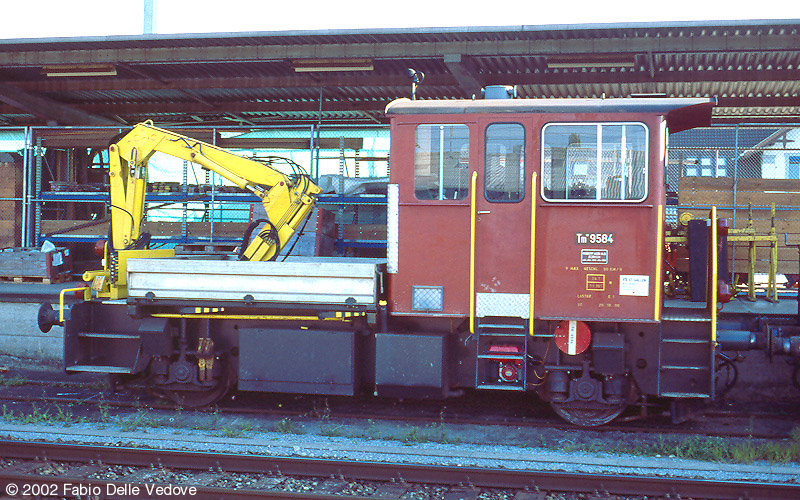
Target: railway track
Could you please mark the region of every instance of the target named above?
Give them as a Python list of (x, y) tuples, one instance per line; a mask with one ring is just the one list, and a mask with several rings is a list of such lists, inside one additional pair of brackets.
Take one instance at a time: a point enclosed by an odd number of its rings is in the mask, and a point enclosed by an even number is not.
[[(393, 421), (422, 426), (448, 424), (471, 425), (500, 425), (531, 428), (543, 428), (569, 431), (577, 428), (552, 415), (545, 404), (538, 404), (531, 398), (526, 402), (518, 398), (493, 395), (481, 395), (478, 402), (466, 397), (461, 400), (438, 401), (405, 401), (399, 406), (396, 401), (348, 398), (329, 398), (310, 396), (260, 394), (255, 398), (245, 393), (222, 402), (217, 406), (193, 411), (231, 416), (269, 416), (275, 418), (304, 418), (349, 419)], [(610, 424), (591, 430), (600, 433), (622, 432), (696, 435), (708, 437), (774, 439), (789, 438), (798, 418), (796, 408), (782, 404), (771, 411), (751, 411), (746, 408), (713, 408), (698, 414), (696, 419), (682, 424), (672, 424), (668, 418), (660, 416), (657, 405), (653, 414), (644, 419), (639, 414), (631, 413)], [(137, 411), (145, 407), (152, 410), (172, 411), (177, 409), (173, 403), (153, 398), (143, 400), (106, 394), (100, 396), (96, 384), (85, 383), (54, 384), (49, 391), (47, 381), (30, 381), (35, 391), (4, 391), (0, 397), (8, 405), (22, 404), (37, 405), (43, 412), (47, 407), (72, 406), (107, 410)]]
[(589, 494), (588, 498), (628, 497), (713, 499), (718, 500), (800, 498), (800, 485), (765, 482), (717, 481), (603, 474), (599, 475), (500, 469), (291, 458), (233, 454), (159, 450), (136, 448), (73, 445), (0, 440), (0, 489), (9, 498), (21, 498), (22, 493), (29, 496), (74, 498), (85, 497), (134, 499), (190, 497), (194, 499), (229, 498), (287, 499), (306, 498), (322, 500), (346, 497), (350, 499), (403, 499), (407, 498), (452, 499), (506, 498), (517, 500), (543, 500), (553, 492)]

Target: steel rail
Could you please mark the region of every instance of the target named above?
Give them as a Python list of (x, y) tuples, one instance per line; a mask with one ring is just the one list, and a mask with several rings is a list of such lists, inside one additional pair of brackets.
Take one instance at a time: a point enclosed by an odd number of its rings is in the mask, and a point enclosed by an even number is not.
[[(618, 432), (631, 434), (635, 433), (686, 434), (709, 437), (773, 439), (789, 437), (788, 431), (776, 431), (774, 423), (767, 427), (772, 430), (753, 429), (753, 418), (769, 418), (785, 423), (790, 428), (796, 417), (792, 414), (753, 411), (743, 414), (736, 411), (708, 408), (702, 416), (713, 418), (733, 418), (744, 423), (739, 427), (704, 425), (702, 429), (643, 419), (635, 415), (619, 419), (614, 423), (591, 429), (593, 432), (604, 433)], [(489, 415), (477, 416), (473, 413), (478, 410), (470, 407), (458, 408), (450, 405), (446, 414), (439, 408), (429, 415), (395, 414), (380, 412), (364, 413), (364, 408), (359, 405), (356, 411), (345, 409), (331, 409), (329, 417), (343, 419), (357, 417), (362, 420), (400, 421), (410, 423), (481, 425), (524, 426), (528, 428), (544, 428), (571, 431), (579, 431), (578, 427), (552, 416), (529, 416), (521, 417), (510, 415), (495, 416)], [(262, 406), (224, 406), (197, 408), (192, 411), (207, 413), (220, 413), (228, 415), (264, 415), (288, 417), (302, 417), (313, 410), (309, 407), (286, 409), (266, 408)], [(0, 395), (0, 401), (23, 404), (34, 403), (79, 405), (99, 404), (99, 401), (89, 401), (86, 397), (9, 395)], [(125, 410), (142, 410), (142, 402), (136, 401), (102, 400), (103, 404), (110, 408)], [(169, 402), (151, 401), (146, 404), (146, 409), (157, 411), (175, 411), (175, 405)], [(59, 383), (61, 387), (78, 389), (94, 387), (94, 383), (73, 382)], [(27, 384), (42, 386), (50, 385), (51, 381), (35, 381), (27, 380)]]
[[(47, 495), (34, 495), (35, 499), (52, 497), (68, 499), (79, 498), (126, 500), (173, 500), (177, 498), (190, 498), (194, 500), (222, 500), (226, 499), (247, 500), (343, 500), (373, 500), (377, 497), (315, 493), (246, 488), (229, 488), (188, 485), (179, 490), (173, 489), (166, 490), (167, 485), (163, 483), (153, 483), (150, 490), (144, 485), (135, 485), (118, 481), (108, 480), (92, 481), (90, 485), (83, 485), (87, 490), (82, 490), (78, 480), (60, 477), (52, 477), (17, 475), (6, 480), (0, 475), (0, 491), (6, 490), (7, 484), (18, 484), (39, 485), (40, 492), (42, 487), (47, 487)], [(29, 495), (16, 494), (2, 497), (6, 499), (17, 497), (28, 498)], [(98, 490), (89, 489), (93, 487)]]
[[(790, 483), (704, 480), (668, 477), (655, 477), (520, 470), (349, 461), (220, 453), (64, 444), (55, 443), (0, 440), (0, 456), (6, 458), (33, 459), (55, 461), (81, 461), (108, 464), (149, 467), (153, 466), (204, 471), (214, 470), (243, 473), (274, 473), (325, 478), (338, 477), (353, 480), (394, 481), (443, 485), (465, 485), (481, 488), (531, 489), (578, 492), (606, 492), (616, 495), (680, 496), (724, 500), (747, 498), (751, 500), (771, 500), (777, 498), (800, 498), (800, 484)], [(225, 497), (249, 498), (247, 495), (256, 495), (260, 498), (295, 498), (285, 492), (223, 489)], [(0, 485), (21, 478), (12, 472), (6, 475), (0, 469)], [(220, 498), (220, 488), (204, 488), (208, 496), (192, 498)], [(305, 498), (336, 498), (329, 495), (313, 497), (313, 492), (305, 492)], [(98, 484), (123, 482), (97, 480)], [(56, 478), (39, 478), (43, 481), (56, 481)], [(281, 495), (269, 497), (264, 495), (277, 493)], [(81, 480), (72, 478), (73, 484)]]

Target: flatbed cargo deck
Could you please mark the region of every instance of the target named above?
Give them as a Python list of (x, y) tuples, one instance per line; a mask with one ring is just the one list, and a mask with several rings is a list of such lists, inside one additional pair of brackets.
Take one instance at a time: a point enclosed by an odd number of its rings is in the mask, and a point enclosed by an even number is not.
[(132, 259), (128, 264), (128, 295), (134, 299), (179, 299), (183, 301), (224, 301), (265, 302), (299, 304), (335, 304), (357, 306), (375, 306), (382, 287), (380, 275), (386, 261), (374, 259), (316, 257), (299, 257), (283, 262), (271, 262), (183, 259)]

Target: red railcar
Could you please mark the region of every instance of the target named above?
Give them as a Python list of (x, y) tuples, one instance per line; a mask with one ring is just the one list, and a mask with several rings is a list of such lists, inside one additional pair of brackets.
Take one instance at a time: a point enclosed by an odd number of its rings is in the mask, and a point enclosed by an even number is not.
[[(666, 307), (663, 292), (666, 142), (669, 133), (709, 123), (713, 99), (628, 98), (624, 99), (496, 99), (435, 101), (397, 100), (386, 106), (392, 134), (388, 212), (387, 259), (298, 259), (285, 262), (232, 262), (230, 255), (201, 261), (130, 256), (126, 262), (126, 300), (106, 300), (97, 295), (77, 304), (64, 316), (66, 370), (110, 373), (119, 383), (142, 384), (184, 404), (203, 405), (219, 399), (230, 389), (317, 394), (447, 397), (468, 390), (535, 392), (567, 420), (582, 425), (600, 425), (616, 417), (630, 404), (644, 401), (650, 396), (691, 402), (715, 397), (715, 359), (721, 348), (746, 349), (763, 347), (800, 357), (800, 329), (795, 326), (752, 331), (743, 326), (717, 329), (717, 250), (724, 247), (715, 217), (694, 224), (696, 239), (689, 233), (691, 262), (700, 265), (707, 303)], [(60, 321), (47, 306), (39, 316), (45, 328)]]
[[(668, 132), (709, 124), (713, 99), (632, 98), (628, 99), (494, 99), (463, 101), (395, 101), (386, 108), (392, 127), (390, 205), (389, 240), (389, 311), (394, 323), (419, 332), (450, 328), (459, 339), (452, 362), (456, 385), (489, 389), (525, 390), (535, 388), (567, 419), (583, 424), (607, 422), (639, 394), (709, 398), (713, 392), (710, 364), (713, 356), (710, 314), (697, 329), (696, 314), (664, 317), (661, 270), (665, 197), (665, 153)], [(680, 358), (660, 347), (672, 335), (675, 346), (690, 346), (696, 353)]]

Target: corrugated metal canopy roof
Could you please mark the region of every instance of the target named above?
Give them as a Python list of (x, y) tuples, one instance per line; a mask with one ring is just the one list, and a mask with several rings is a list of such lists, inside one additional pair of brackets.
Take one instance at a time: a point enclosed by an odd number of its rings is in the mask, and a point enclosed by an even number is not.
[[(529, 26), (238, 33), (0, 40), (0, 125), (93, 125), (128, 124), (150, 119), (162, 124), (261, 124), (316, 121), (351, 123), (385, 121), (383, 110), (388, 102), (412, 93), (406, 69), (410, 67), (427, 75), (417, 91), (419, 99), (467, 99), (486, 85), (517, 84), (520, 97), (569, 98), (626, 97), (635, 94), (662, 94), (672, 97), (718, 97), (719, 104), (714, 113), (714, 122), (800, 122), (800, 21), (796, 20), (739, 21), (553, 26)], [(116, 74), (92, 76), (47, 76), (59, 71), (74, 75), (91, 70)]]

